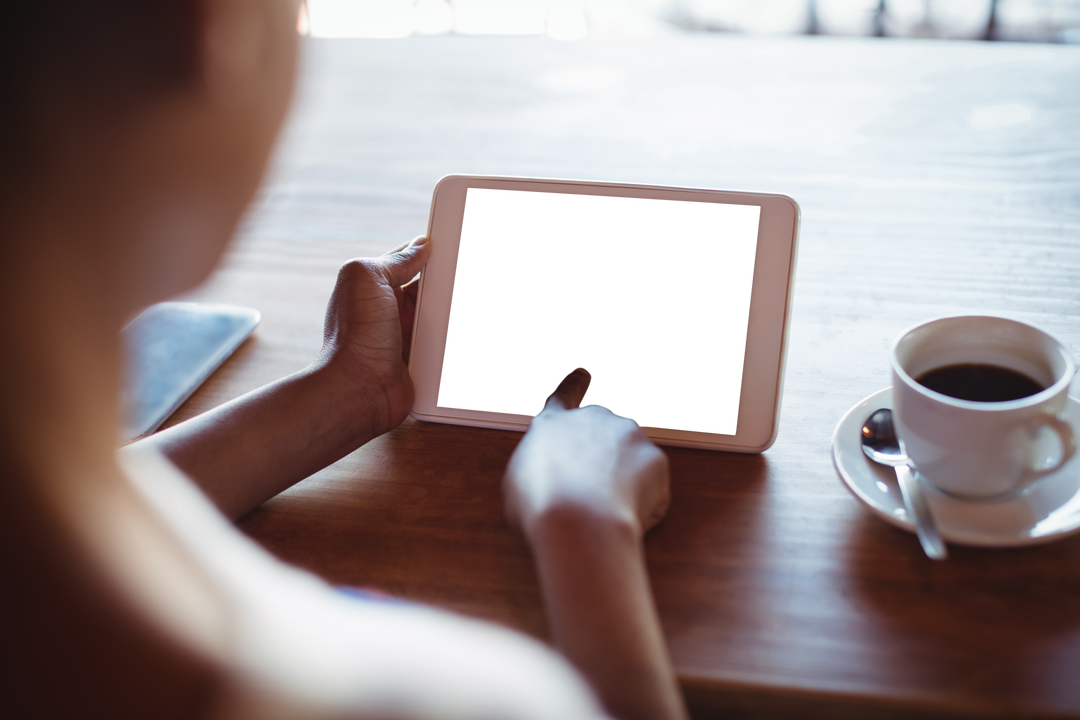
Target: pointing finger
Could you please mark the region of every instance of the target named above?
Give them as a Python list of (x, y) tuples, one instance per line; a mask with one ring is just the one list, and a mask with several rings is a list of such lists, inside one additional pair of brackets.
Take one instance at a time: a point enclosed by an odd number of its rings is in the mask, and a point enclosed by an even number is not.
[(593, 388), (593, 383), (596, 379), (591, 370), (583, 365), (575, 365), (565, 372), (562, 378), (559, 378), (551, 392), (545, 395), (537, 413), (541, 410), (550, 409), (567, 410), (580, 407)]

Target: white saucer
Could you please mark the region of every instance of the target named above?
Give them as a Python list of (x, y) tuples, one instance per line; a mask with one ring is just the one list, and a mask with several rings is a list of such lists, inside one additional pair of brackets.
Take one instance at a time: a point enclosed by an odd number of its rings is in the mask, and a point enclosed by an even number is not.
[[(990, 504), (979, 504), (961, 501), (945, 495), (919, 476), (933, 515), (943, 538), (950, 542), (965, 545), (991, 547), (1012, 547), (1048, 542), (1080, 531), (1080, 454), (1055, 473), (1042, 479), (1025, 494), (1009, 501)], [(892, 388), (886, 388), (870, 396), (855, 406), (841, 419), (834, 432), (832, 446), (834, 466), (844, 483), (857, 499), (873, 512), (897, 527), (914, 533), (914, 527), (907, 515), (893, 469), (870, 462), (861, 449), (861, 427), (869, 415), (880, 408), (892, 408)], [(1080, 402), (1070, 397), (1064, 413), (1080, 437)]]

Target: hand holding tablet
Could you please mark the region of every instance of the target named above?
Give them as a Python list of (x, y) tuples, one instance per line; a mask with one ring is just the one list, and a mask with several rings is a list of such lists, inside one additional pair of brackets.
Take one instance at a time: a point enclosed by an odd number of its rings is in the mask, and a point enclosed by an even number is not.
[(424, 420), (524, 431), (549, 391), (574, 367), (586, 367), (594, 377), (587, 401), (636, 420), (653, 440), (666, 444), (760, 453), (775, 440), (799, 218), (798, 205), (785, 196), (581, 182), (450, 176), (436, 186), (429, 225), (433, 251), (422, 277), (410, 368), (417, 391), (412, 416)]

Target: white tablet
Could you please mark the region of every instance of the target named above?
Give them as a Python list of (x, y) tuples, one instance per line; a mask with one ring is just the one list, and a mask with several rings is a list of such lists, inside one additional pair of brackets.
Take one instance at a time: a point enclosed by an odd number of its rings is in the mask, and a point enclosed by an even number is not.
[(780, 408), (800, 212), (793, 199), (780, 195), (562, 180), (451, 176), (442, 179), (435, 188), (428, 230), (433, 252), (422, 274), (410, 365), (417, 395), (411, 416), (420, 420), (523, 431), (561, 380), (578, 366), (589, 370), (593, 379), (583, 404), (597, 404), (637, 421), (654, 441), (664, 444), (753, 453), (767, 449), (775, 439)]

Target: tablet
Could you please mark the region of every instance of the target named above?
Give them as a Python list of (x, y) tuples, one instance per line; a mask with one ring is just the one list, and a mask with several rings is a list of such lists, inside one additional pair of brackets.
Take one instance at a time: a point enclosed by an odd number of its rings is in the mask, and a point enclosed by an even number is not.
[(417, 397), (411, 415), (418, 420), (523, 431), (561, 380), (578, 366), (589, 370), (593, 379), (583, 404), (597, 404), (637, 421), (654, 441), (662, 444), (754, 453), (767, 449), (776, 437), (782, 390), (800, 214), (796, 201), (781, 195), (564, 180), (462, 176), (448, 176), (435, 187), (428, 230), (433, 251), (421, 277), (410, 364)]

